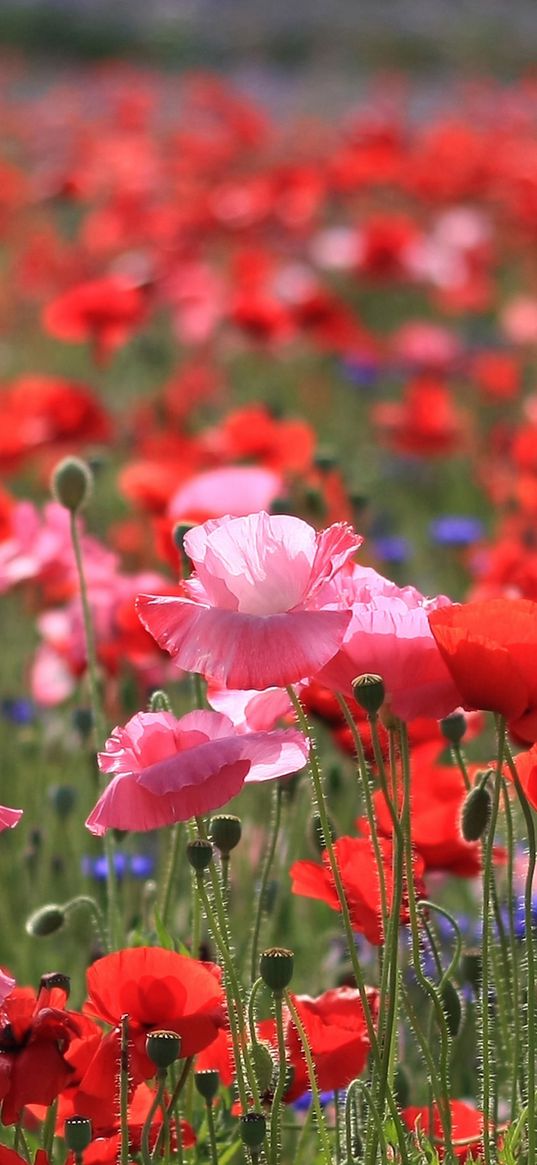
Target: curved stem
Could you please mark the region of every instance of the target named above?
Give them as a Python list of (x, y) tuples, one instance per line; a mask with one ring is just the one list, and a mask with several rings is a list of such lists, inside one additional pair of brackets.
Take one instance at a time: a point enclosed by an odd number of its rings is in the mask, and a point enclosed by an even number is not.
[(482, 1108), (484, 1116), (483, 1145), (485, 1165), (491, 1165), (496, 1156), (494, 1142), (491, 1133), (493, 1059), (491, 1045), (492, 1012), (490, 994), (492, 986), (490, 973), (492, 940), (491, 927), (492, 888), (493, 878), (493, 848), (500, 804), (501, 776), (505, 744), (505, 720), (501, 717), (497, 717), (498, 751), (491, 812), (486, 838), (483, 847), (483, 937), (482, 941), (483, 959), (481, 994), (482, 1040)]
[(305, 1030), (294, 1002), (287, 988), (284, 993), (284, 998), (300, 1041), (306, 1062), (312, 1095), (312, 1102), (316, 1114), (321, 1145), (321, 1151), (325, 1165), (332, 1165), (331, 1147), (321, 1104), (314, 1063)]
[(280, 1128), (281, 1106), (285, 1089), (287, 1066), (286, 1057), (285, 1034), (283, 1023), (283, 996), (281, 991), (275, 991), (273, 996), (278, 1046), (278, 1072), (276, 1086), (272, 1101), (270, 1128), (270, 1155), (271, 1165), (278, 1165), (280, 1158)]
[(272, 815), (269, 844), (266, 851), (258, 893), (252, 940), (250, 970), (252, 982), (255, 978), (258, 970), (258, 954), (261, 923), (265, 907), (267, 885), (276, 849), (281, 821), (281, 815), (283, 787), (281, 782), (276, 782), (274, 791)]
[(166, 1077), (166, 1070), (161, 1070), (158, 1075), (158, 1083), (155, 1095), (143, 1126), (141, 1140), (141, 1152), (143, 1165), (151, 1165), (151, 1156), (149, 1144), (150, 1135), (154, 1117), (157, 1112), (159, 1107), (164, 1104), (164, 1096)]

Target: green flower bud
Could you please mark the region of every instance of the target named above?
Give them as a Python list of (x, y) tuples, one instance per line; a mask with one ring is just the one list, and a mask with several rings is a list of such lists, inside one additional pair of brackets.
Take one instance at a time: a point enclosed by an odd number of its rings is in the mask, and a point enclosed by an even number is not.
[(193, 869), (198, 873), (202, 873), (210, 864), (213, 856), (213, 847), (210, 841), (201, 838), (197, 838), (186, 845), (188, 860)]
[(385, 686), (381, 677), (375, 674), (366, 673), (357, 677), (352, 684), (353, 692), (357, 703), (370, 715), (376, 715), (384, 703), (385, 697)]
[(273, 1081), (275, 1072), (275, 1062), (269, 1046), (264, 1043), (256, 1043), (250, 1046), (250, 1054), (254, 1065), (254, 1069), (260, 1093), (262, 1095), (272, 1090)]
[(72, 456), (67, 456), (57, 465), (53, 472), (51, 484), (53, 495), (57, 502), (74, 514), (84, 507), (88, 500), (92, 490), (93, 478), (89, 466), (79, 458)]
[[(312, 815), (311, 824), (311, 839), (316, 850), (321, 854), (326, 848), (326, 841), (323, 829), (320, 814), (316, 813)], [(330, 818), (328, 820), (330, 835), (330, 839), (333, 843), (336, 839), (336, 833), (335, 828)]]
[(491, 812), (491, 798), (487, 788), (482, 784), (477, 784), (468, 794), (463, 805), (461, 819), (461, 827), (463, 838), (468, 842), (473, 842), (479, 840), (485, 832), (489, 823)]
[(264, 1115), (259, 1112), (250, 1112), (240, 1117), (239, 1125), (241, 1140), (246, 1147), (253, 1151), (260, 1150), (263, 1144), (266, 1133), (266, 1121)]
[(338, 458), (335, 449), (328, 446), (318, 448), (314, 458), (314, 466), (321, 471), (328, 471), (337, 467), (338, 463)]
[(75, 806), (77, 799), (77, 791), (73, 786), (67, 785), (54, 785), (49, 788), (48, 792), (50, 801), (59, 818), (63, 819), (69, 816)]
[(66, 1119), (64, 1125), (64, 1135), (67, 1148), (78, 1156), (87, 1148), (91, 1141), (92, 1137), (92, 1126), (91, 1122), (88, 1118), (81, 1116), (74, 1116)]
[(209, 831), (211, 839), (213, 843), (223, 856), (229, 856), (230, 852), (238, 845), (241, 839), (242, 831), (242, 826), (240, 818), (234, 815), (228, 814), (220, 814), (212, 818)]
[(146, 1053), (151, 1060), (159, 1070), (164, 1070), (170, 1066), (180, 1056), (181, 1048), (181, 1039), (176, 1032), (165, 1030), (159, 1030), (151, 1033), (147, 1036), (146, 1043)]
[(283, 948), (271, 948), (266, 950), (261, 954), (259, 966), (260, 975), (267, 986), (274, 992), (282, 992), (289, 984), (292, 978), (294, 965), (294, 953), (290, 950)]
[(28, 934), (33, 937), (45, 937), (57, 932), (63, 927), (66, 915), (63, 907), (57, 904), (47, 904), (30, 915), (25, 924), (25, 929)]
[(465, 734), (467, 726), (467, 722), (463, 713), (455, 712), (440, 721), (440, 728), (446, 740), (454, 745), (459, 744)]
[(445, 1016), (448, 1030), (452, 1038), (456, 1038), (460, 1029), (462, 1018), (462, 1008), (459, 994), (455, 987), (448, 979), (441, 989), (440, 993), (441, 1001)]
[(171, 707), (169, 699), (165, 691), (161, 690), (156, 690), (151, 695), (149, 701), (149, 710), (151, 713), (162, 712), (171, 712)]
[(207, 1069), (194, 1072), (194, 1079), (197, 1090), (207, 1104), (211, 1104), (215, 1097), (218, 1091), (220, 1080), (218, 1071), (213, 1069)]

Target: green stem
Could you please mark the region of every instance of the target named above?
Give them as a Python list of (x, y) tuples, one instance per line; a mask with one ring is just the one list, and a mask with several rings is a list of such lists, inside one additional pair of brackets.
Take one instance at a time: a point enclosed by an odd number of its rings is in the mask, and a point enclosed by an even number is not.
[(211, 1165), (218, 1165), (218, 1151), (216, 1139), (214, 1117), (213, 1115), (212, 1102), (207, 1100), (206, 1105), (206, 1111), (211, 1161)]
[(520, 782), (510, 749), (507, 744), (506, 751), (507, 761), (515, 786), (524, 817), (528, 839), (528, 864), (525, 881), (524, 903), (525, 937), (527, 975), (526, 994), (527, 998), (526, 1011), (527, 1096), (528, 1116), (528, 1161), (533, 1162), (537, 1159), (536, 1096), (536, 979), (536, 960), (533, 915), (533, 884), (537, 860), (537, 849), (535, 823), (531, 807)]
[(273, 803), (269, 842), (265, 856), (258, 893), (251, 949), (251, 962), (250, 967), (252, 982), (258, 973), (258, 954), (261, 923), (265, 908), (267, 885), (276, 849), (281, 821), (282, 798), (283, 788), (281, 782), (276, 782), (273, 794)]
[[(93, 722), (93, 735), (96, 754), (103, 747), (106, 736), (106, 726), (100, 690), (93, 621), (89, 603), (78, 524), (76, 514), (71, 511), (70, 518), (70, 530), (78, 577), (82, 610), (87, 661), (87, 667)], [(111, 950), (117, 949), (122, 943), (118, 940), (119, 921), (118, 908), (118, 889), (115, 862), (116, 847), (112, 831), (106, 831), (103, 840), (107, 871), (108, 937), (108, 945)]]
[(272, 1101), (270, 1128), (270, 1157), (271, 1165), (278, 1165), (280, 1158), (280, 1130), (281, 1109), (286, 1081), (287, 1064), (286, 1057), (285, 1034), (283, 1022), (283, 996), (281, 991), (275, 991), (273, 997), (278, 1047), (278, 1069), (277, 1080)]
[(332, 1160), (330, 1140), (329, 1140), (318, 1088), (314, 1063), (305, 1030), (294, 1002), (287, 988), (284, 993), (285, 1001), (298, 1035), (306, 1062), (312, 1095), (312, 1102), (317, 1119), (322, 1155), (325, 1165), (331, 1165)]
[[(314, 792), (332, 875), (340, 907), (349, 953), (365, 1019), (373, 1059), (379, 1072), (381, 1071), (381, 1058), (377, 1034), (370, 1007), (363, 975), (358, 959), (350, 914), (332, 840), (330, 825), (327, 812), (320, 769), (318, 764), (314, 739), (308, 721), (301, 704), (293, 688), (289, 686), (287, 690), (301, 728), (310, 741), (310, 771)], [(410, 1165), (404, 1142), (404, 1131), (392, 1089), (387, 1088), (387, 1102), (398, 1132), (403, 1165)]]
[(141, 1140), (141, 1152), (143, 1165), (151, 1165), (152, 1162), (149, 1143), (151, 1130), (154, 1118), (159, 1108), (164, 1102), (164, 1097), (166, 1077), (166, 1070), (159, 1071), (157, 1089), (152, 1103), (143, 1126)]
[[(183, 832), (182, 823), (179, 822), (171, 827), (169, 835), (169, 844), (166, 867), (166, 872), (163, 885), (160, 904), (160, 916), (163, 926), (166, 927), (168, 918), (178, 859), (181, 844), (183, 837)], [(195, 952), (193, 949), (193, 956), (197, 957)]]
[(120, 1058), (120, 1079), (119, 1084), (120, 1106), (120, 1165), (129, 1165), (129, 1132), (128, 1109), (129, 1074), (129, 1049), (128, 1045), (129, 1035), (129, 1016), (126, 1014), (121, 1017), (120, 1026), (121, 1037)]
[(491, 950), (492, 946), (491, 917), (493, 877), (493, 846), (499, 811), (501, 784), (501, 775), (505, 745), (505, 720), (501, 717), (496, 717), (498, 743), (497, 760), (490, 819), (483, 849), (483, 936), (482, 941), (483, 959), (481, 994), (482, 1040), (482, 1109), (484, 1116), (483, 1145), (485, 1165), (491, 1165), (496, 1158), (494, 1137), (491, 1133), (493, 1056), (491, 1042), (492, 1013), (490, 995), (492, 986), (491, 979)]
[(43, 1127), (43, 1133), (42, 1144), (44, 1152), (47, 1154), (49, 1160), (52, 1160), (53, 1147), (57, 1116), (58, 1102), (57, 1100), (49, 1106)]
[(516, 1063), (512, 1065), (511, 1080), (511, 1121), (515, 1120), (518, 1102), (518, 1095), (523, 1098), (525, 1086), (525, 1068), (521, 1016), (522, 1012), (520, 992), (520, 983), (518, 957), (518, 947), (515, 930), (515, 910), (513, 881), (514, 851), (514, 834), (512, 810), (506, 781), (502, 777), (502, 794), (507, 840), (507, 887), (509, 930), (509, 965), (511, 973), (511, 1010), (513, 1026), (513, 1042)]

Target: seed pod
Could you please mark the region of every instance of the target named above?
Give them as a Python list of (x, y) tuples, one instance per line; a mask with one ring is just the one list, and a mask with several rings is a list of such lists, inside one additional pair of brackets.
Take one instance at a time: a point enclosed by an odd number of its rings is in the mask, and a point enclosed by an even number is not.
[(151, 1060), (159, 1070), (164, 1070), (170, 1066), (180, 1056), (181, 1048), (181, 1037), (175, 1032), (167, 1030), (159, 1030), (151, 1033), (147, 1036), (146, 1043), (146, 1053)]
[(91, 1141), (92, 1137), (92, 1126), (91, 1122), (88, 1118), (81, 1116), (73, 1116), (65, 1120), (64, 1127), (64, 1135), (67, 1148), (78, 1156), (87, 1148)]
[(203, 1098), (207, 1104), (211, 1104), (217, 1093), (219, 1085), (220, 1079), (218, 1071), (214, 1069), (206, 1069), (194, 1072), (194, 1080), (198, 1092)]
[(294, 953), (290, 950), (283, 948), (271, 948), (261, 953), (259, 968), (261, 977), (267, 986), (274, 992), (282, 992), (289, 984), (292, 978), (294, 965)]
[(467, 722), (463, 713), (455, 712), (441, 720), (439, 725), (443, 735), (448, 742), (454, 745), (458, 745), (466, 733)]
[(381, 676), (374, 674), (367, 673), (357, 677), (352, 683), (354, 696), (358, 704), (370, 715), (376, 715), (384, 703), (385, 697), (385, 686)]
[(229, 856), (230, 852), (238, 845), (241, 839), (242, 831), (242, 827), (240, 818), (231, 814), (219, 814), (212, 818), (209, 831), (211, 839), (213, 843), (223, 856)]
[(88, 501), (93, 485), (93, 478), (89, 466), (79, 458), (70, 456), (61, 460), (53, 472), (51, 485), (53, 494), (57, 502), (74, 514), (80, 511)]
[(249, 1112), (241, 1117), (239, 1122), (240, 1134), (243, 1144), (248, 1148), (255, 1151), (260, 1149), (263, 1144), (266, 1132), (266, 1121), (264, 1115), (259, 1112)]
[(197, 873), (201, 873), (209, 866), (213, 856), (213, 848), (211, 842), (201, 838), (190, 841), (187, 845), (187, 855), (189, 863)]

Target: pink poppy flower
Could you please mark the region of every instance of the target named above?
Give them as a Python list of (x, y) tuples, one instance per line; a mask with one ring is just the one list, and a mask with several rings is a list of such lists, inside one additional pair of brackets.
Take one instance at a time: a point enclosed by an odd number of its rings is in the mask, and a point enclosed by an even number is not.
[(138, 712), (126, 725), (115, 729), (98, 758), (101, 772), (113, 774), (113, 778), (86, 821), (89, 831), (100, 836), (111, 828), (144, 831), (157, 828), (220, 808), (240, 791), (245, 783), (270, 780), (296, 772), (306, 764), (309, 744), (300, 732), (292, 730), (238, 734), (228, 717), (212, 711), (198, 710), (177, 719), (169, 712)]
[(245, 516), (255, 510), (264, 510), (269, 508), (277, 496), (283, 492), (283, 480), (280, 474), (260, 466), (226, 466), (198, 474), (187, 481), (178, 489), (169, 503), (168, 515), (175, 520), (197, 521), (226, 515)]
[(318, 681), (333, 689), (349, 694), (353, 679), (367, 672), (380, 675), (384, 680), (387, 698), (394, 714), (405, 721), (420, 717), (443, 718), (461, 705), (461, 698), (437, 647), (428, 623), (428, 612), (451, 604), (445, 596), (427, 599), (411, 586), (401, 588), (372, 569), (356, 566), (352, 575), (344, 580), (347, 601), (352, 608), (352, 617), (341, 647), (337, 654), (319, 674)]
[(363, 541), (348, 525), (338, 523), (319, 533), (298, 518), (261, 512), (246, 517), (217, 519), (191, 530), (185, 538), (185, 549), (195, 566), (195, 572), (183, 585), (183, 595), (177, 598), (141, 594), (137, 601), (139, 617), (161, 647), (165, 647), (183, 670), (202, 672), (207, 678), (232, 688), (261, 690), (273, 686), (284, 686), (314, 674), (335, 655), (350, 620), (350, 611), (343, 609), (333, 579)]
[(1, 968), (0, 969), (0, 1005), (1, 1005), (14, 988), (16, 981), (10, 974)]
[(14, 809), (0, 806), (0, 832), (6, 829), (10, 829), (15, 827), (22, 816), (23, 810)]

